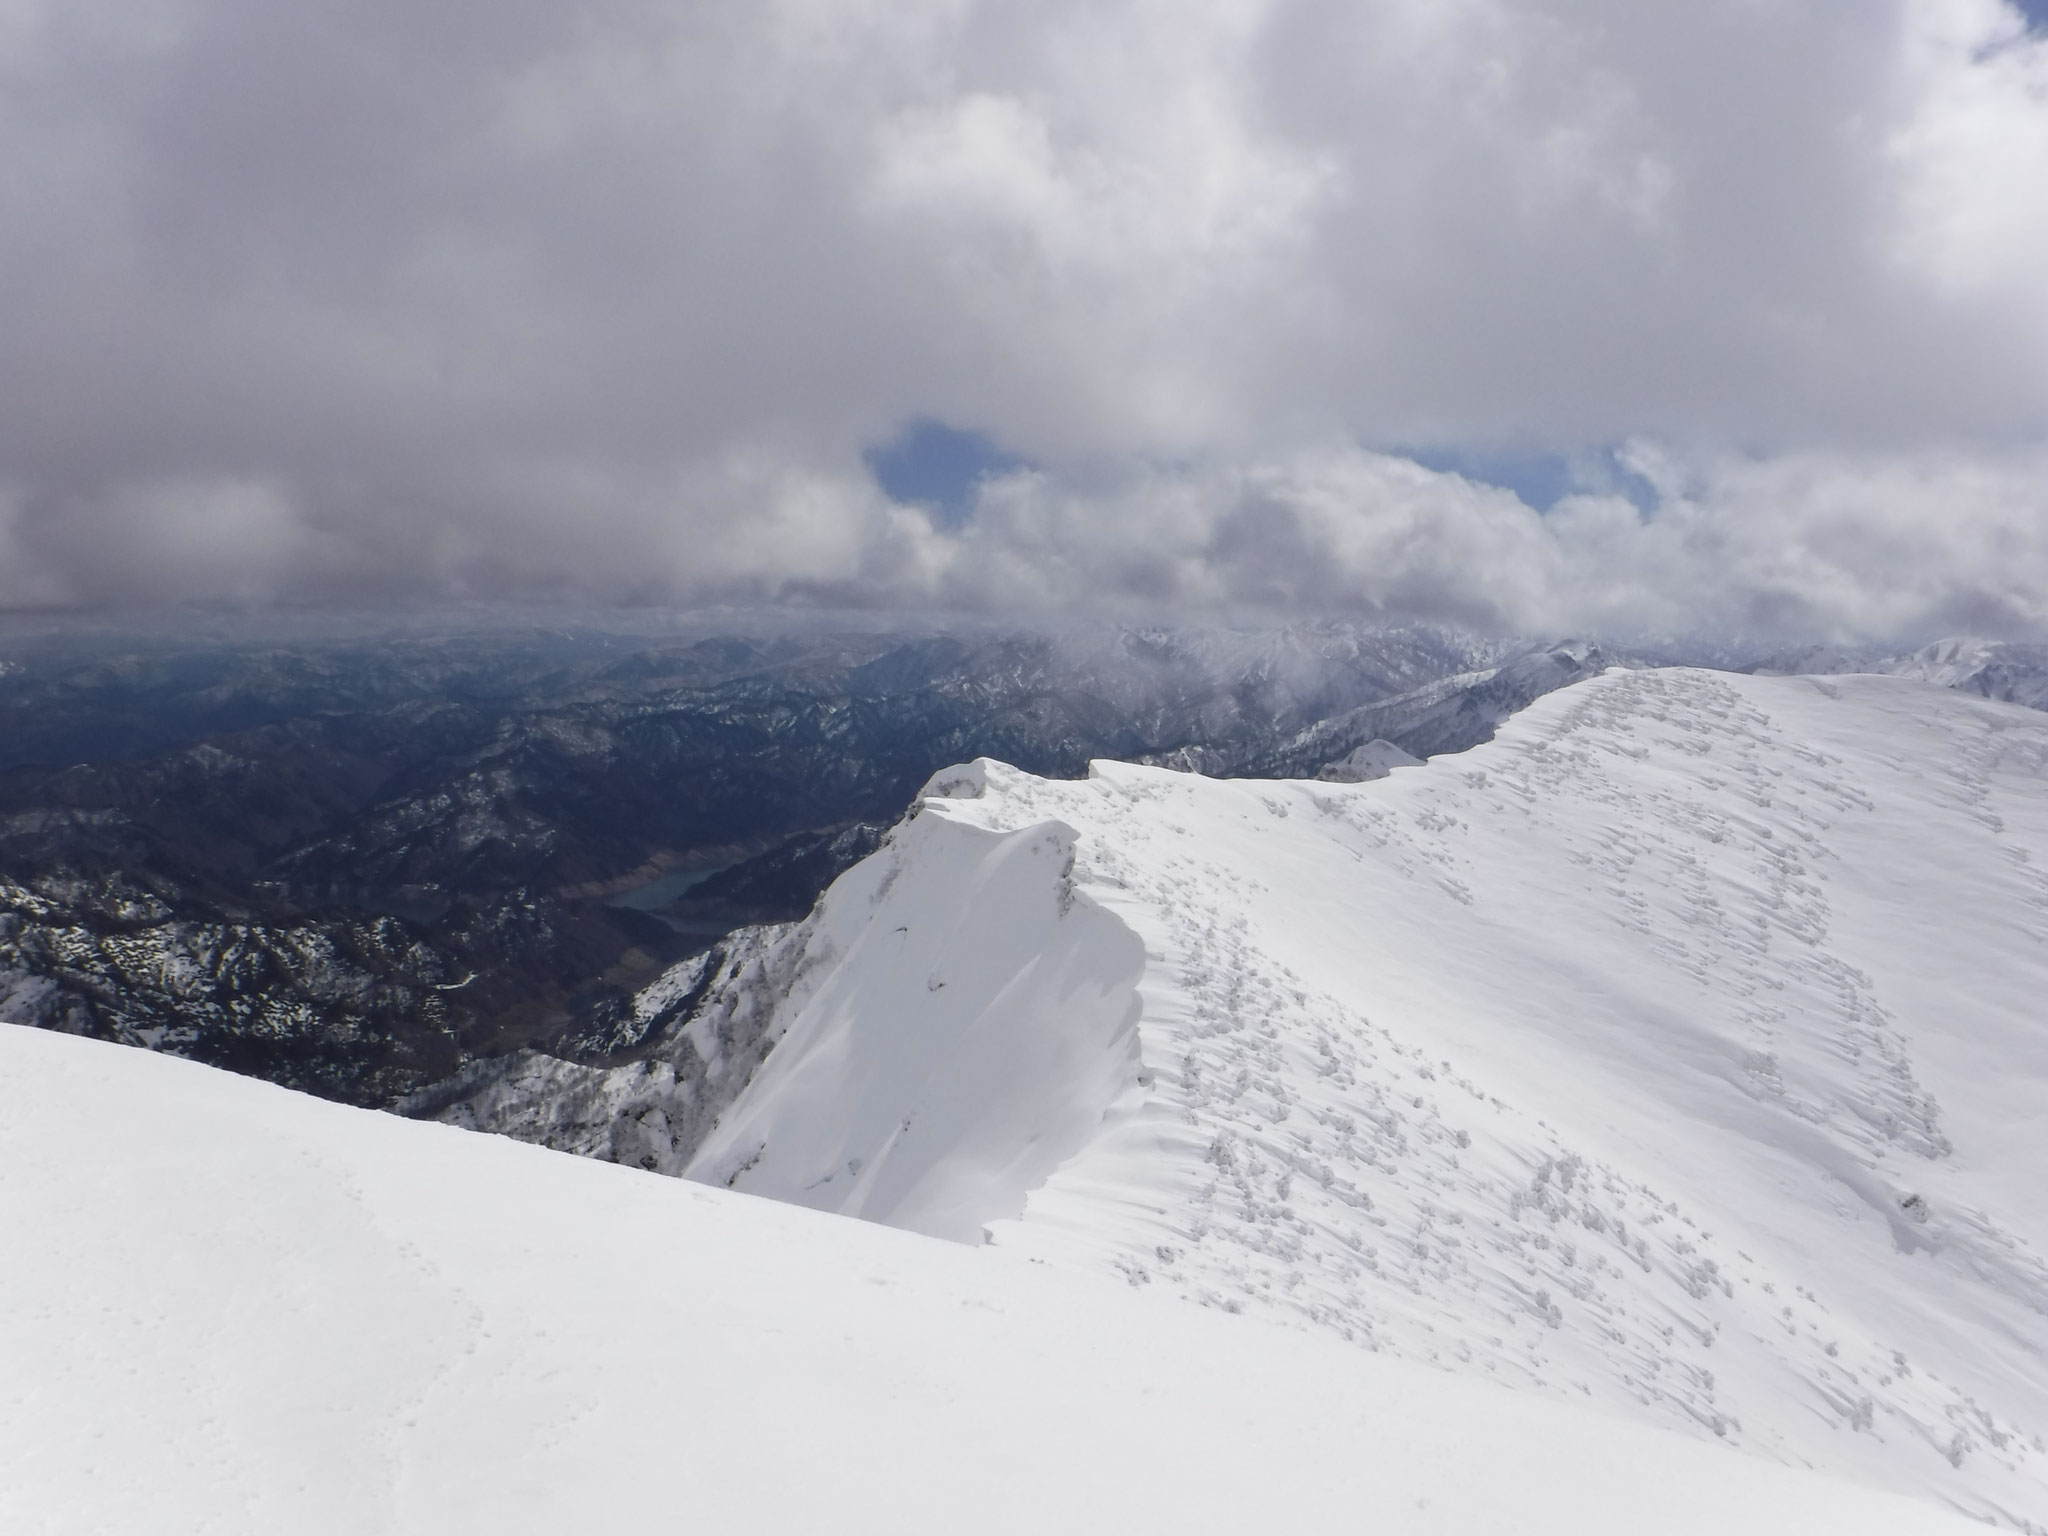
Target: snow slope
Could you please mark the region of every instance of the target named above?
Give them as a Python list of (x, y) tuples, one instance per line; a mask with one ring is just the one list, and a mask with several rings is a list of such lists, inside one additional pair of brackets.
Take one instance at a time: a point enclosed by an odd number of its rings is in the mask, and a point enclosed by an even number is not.
[(1537, 702), (1488, 745), (1365, 784), (1230, 782), (1104, 763), (1086, 783), (1048, 783), (986, 761), (941, 775), (887, 847), (832, 888), (805, 930), (771, 1054), (689, 1165), (707, 1182), (952, 1237), (985, 1231), (1001, 1249), (1340, 1336), (1369, 1348), (1548, 1393), (2032, 1528), (2048, 1528), (2048, 1029), (2048, 719), (1897, 678), (1750, 678), (1675, 670), (1606, 674)]
[(328, 1104), (178, 1060), (24, 1028), (0, 1025), (0, 1527), (13, 1535), (140, 1536), (672, 1530), (743, 1533), (1346, 1530), (1404, 1533), (1925, 1533), (1969, 1528), (1931, 1507), (1762, 1463), (1743, 1465), (1689, 1441), (1039, 1268), (998, 1250), (964, 1248), (491, 1138)]

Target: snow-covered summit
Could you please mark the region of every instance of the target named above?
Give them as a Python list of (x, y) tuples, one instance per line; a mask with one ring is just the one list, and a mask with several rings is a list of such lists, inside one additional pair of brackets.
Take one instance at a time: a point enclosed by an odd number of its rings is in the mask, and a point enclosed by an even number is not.
[(765, 1063), (694, 1154), (692, 1175), (737, 1189), (1000, 1247), (1340, 1335), (1363, 1346), (1598, 1405), (2022, 1524), (2048, 1521), (2048, 1145), (2037, 1132), (2048, 1089), (2048, 719), (1894, 678), (1799, 679), (1667, 671), (1607, 674), (1536, 703), (1487, 746), (1370, 784), (1230, 782), (1104, 763), (1086, 783), (1049, 783), (986, 761), (939, 777), (886, 849), (841, 879), (797, 936)]

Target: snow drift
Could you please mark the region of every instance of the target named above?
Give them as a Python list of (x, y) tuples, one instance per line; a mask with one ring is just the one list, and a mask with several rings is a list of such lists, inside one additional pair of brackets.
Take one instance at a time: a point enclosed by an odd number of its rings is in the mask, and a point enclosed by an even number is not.
[[(1139, 1076), (1136, 984), (1146, 956), (1133, 931), (1093, 903), (1076, 906), (1070, 884), (1075, 832), (1055, 819), (997, 833), (935, 818), (901, 829), (888, 858), (869, 859), (838, 881), (805, 940), (806, 965), (818, 978), (791, 1002), (779, 1045), (691, 1163), (693, 1176), (804, 1205), (874, 1219), (936, 1236), (979, 1240), (989, 1219), (1022, 1213), (1027, 1195), (1088, 1143), (1111, 1105)], [(984, 775), (979, 767), (939, 775), (927, 795), (980, 793)]]
[(512, 1143), (341, 1107), (158, 1054), (0, 1025), (0, 1363), (0, 1527), (14, 1536), (357, 1536), (643, 1530), (890, 1533), (1372, 1531), (1404, 1536), (1504, 1531), (1561, 1536), (1795, 1536), (1840, 1529), (1872, 1536), (1957, 1536), (1971, 1527), (1938, 1510), (1806, 1473), (1727, 1457), (1681, 1439), (1026, 1264), (1011, 1254), (947, 1244)]
[(1486, 746), (1366, 783), (1230, 782), (1106, 763), (1085, 783), (1044, 782), (987, 761), (939, 777), (888, 847), (832, 888), (795, 945), (803, 974), (775, 1009), (770, 1055), (687, 1164), (696, 1178), (1042, 1258), (1710, 1437), (1781, 1462), (1826, 1468), (2020, 1526), (2048, 1527), (2048, 1143), (2038, 1132), (2048, 1093), (2048, 719), (1895, 678), (1756, 678), (1677, 670), (1604, 675), (1540, 701)]

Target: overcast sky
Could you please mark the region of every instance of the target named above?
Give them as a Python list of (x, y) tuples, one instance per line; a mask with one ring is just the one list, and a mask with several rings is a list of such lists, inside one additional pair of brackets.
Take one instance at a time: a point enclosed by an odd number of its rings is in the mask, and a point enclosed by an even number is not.
[(2048, 626), (2048, 19), (1999, 0), (879, 0), (0, 0), (0, 608), (194, 603), (757, 602), (1103, 615), (1389, 614), (1531, 630), (1747, 631), (1859, 640)]

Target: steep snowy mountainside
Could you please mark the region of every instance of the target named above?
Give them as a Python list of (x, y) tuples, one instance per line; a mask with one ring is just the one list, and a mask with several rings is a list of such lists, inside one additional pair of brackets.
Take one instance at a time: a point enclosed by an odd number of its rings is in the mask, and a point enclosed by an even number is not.
[(1021, 1260), (311, 1099), (191, 1063), (52, 1033), (0, 1025), (0, 1316), (1, 1527), (13, 1536), (377, 1536), (675, 1529), (740, 1533), (1310, 1532), (1360, 1530), (1415, 1536), (1511, 1530), (1545, 1536), (1807, 1536), (1957, 1536), (1969, 1526), (1946, 1512), (1808, 1473), (1734, 1461), (1687, 1440), (1349, 1351)]
[[(1087, 782), (1049, 783), (987, 761), (937, 777), (908, 825), (820, 904), (767, 1061), (689, 1164), (694, 1177), (949, 1236), (978, 1221), (1000, 1247), (1335, 1333), (1371, 1348), (1557, 1394), (1950, 1502), (1976, 1515), (2048, 1529), (2048, 1148), (2037, 1132), (2048, 1089), (2048, 719), (1904, 680), (1770, 678), (1675, 670), (1605, 674), (1535, 703), (1486, 746), (1365, 784), (1231, 781), (1104, 763)], [(1044, 1125), (972, 1133), (1010, 1085)], [(1109, 918), (1135, 934), (1145, 960), (1128, 980), (1107, 964)], [(1053, 959), (1036, 970), (1010, 930), (1024, 924)], [(1110, 1027), (1126, 994), (1137, 1002), (1130, 1030)], [(1079, 1146), (1074, 1124), (1108, 1106)]]
[(400, 1100), (394, 1106), (400, 1113), (513, 1137), (559, 1150), (672, 1175), (681, 1173), (698, 1146), (780, 1037), (777, 1015), (804, 962), (812, 923), (737, 929), (705, 952), (672, 966), (634, 996), (631, 1011), (614, 1018), (604, 1035), (585, 1033), (579, 1043), (596, 1061), (569, 1059), (550, 1052), (524, 1050), (472, 1063), (451, 1077)]
[[(1027, 1195), (1095, 1136), (1109, 1110), (1144, 1072), (1136, 1030), (1146, 952), (1137, 934), (1097, 903), (1075, 901), (1067, 882), (1075, 851), (1074, 829), (1052, 821), (1001, 832), (919, 817), (897, 832), (886, 858), (873, 858), (841, 877), (806, 938), (804, 974), (782, 1009), (784, 1048), (775, 1049), (696, 1156), (694, 1174), (941, 1236), (978, 1242), (991, 1211), (1022, 1211)], [(873, 1008), (882, 997), (891, 1015), (878, 1030)], [(756, 1113), (770, 1118), (755, 1135)]]
[[(932, 818), (915, 818), (892, 833), (885, 855), (854, 866), (806, 923), (744, 933), (703, 960), (680, 966), (640, 997), (641, 1034), (612, 1066), (594, 1066), (530, 1052), (481, 1064), (401, 1106), (408, 1112), (668, 1174), (685, 1172), (718, 1117), (750, 1082), (771, 1082), (781, 1131), (773, 1147), (743, 1147), (717, 1176), (722, 1183), (743, 1170), (765, 1181), (803, 1175), (812, 1202), (958, 1240), (979, 1240), (991, 1198), (1012, 1209), (1094, 1134), (1104, 1114), (1139, 1068), (1135, 1024), (1144, 951), (1133, 931), (1095, 904), (1045, 898), (1072, 857), (1071, 832), (1052, 825), (1000, 836)], [(880, 997), (899, 1027), (880, 1036), (862, 1030)], [(794, 1018), (806, 1021), (802, 1052), (775, 1051)], [(836, 1152), (879, 1126), (880, 1144), (842, 1158)]]

